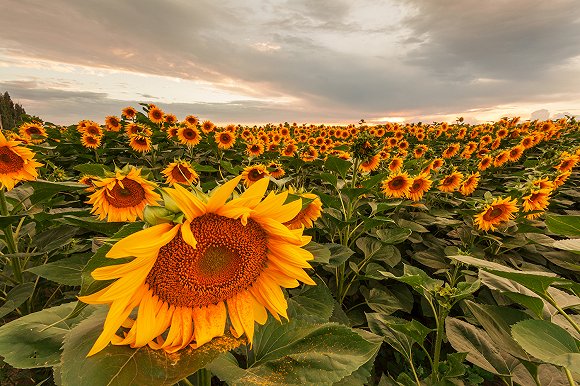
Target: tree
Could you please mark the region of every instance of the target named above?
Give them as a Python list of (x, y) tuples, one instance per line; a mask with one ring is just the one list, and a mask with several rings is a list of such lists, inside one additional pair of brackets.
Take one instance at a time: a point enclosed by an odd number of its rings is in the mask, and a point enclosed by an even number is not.
[(26, 114), (24, 108), (19, 104), (12, 101), (10, 96), (8, 92), (6, 92), (2, 95), (0, 95), (0, 109), (1, 125), (4, 130), (10, 130), (20, 125), (22, 120), (22, 116)]

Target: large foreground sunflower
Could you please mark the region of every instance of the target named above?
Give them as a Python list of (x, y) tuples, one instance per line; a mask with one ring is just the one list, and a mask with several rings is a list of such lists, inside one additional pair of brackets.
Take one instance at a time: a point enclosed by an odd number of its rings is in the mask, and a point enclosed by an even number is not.
[(36, 168), (44, 165), (34, 160), (35, 153), (26, 147), (20, 146), (20, 142), (7, 140), (0, 130), (0, 189), (5, 188), (10, 191), (19, 181), (27, 180), (28, 181), (36, 180), (38, 174)]
[(517, 203), (516, 199), (511, 200), (511, 196), (505, 199), (499, 197), (494, 199), (492, 203), (486, 206), (483, 211), (475, 216), (474, 222), (478, 227), (480, 229), (486, 231), (490, 230), (494, 231), (497, 225), (501, 224), (515, 218), (515, 215), (518, 211)]
[[(301, 210), (301, 199), (283, 205), (289, 193), (270, 194), (262, 200), (268, 185), (268, 179), (259, 180), (238, 197), (226, 202), (241, 179), (241, 175), (221, 186), (208, 199), (202, 199), (179, 185), (166, 191), (184, 215), (184, 222), (159, 224), (138, 232), (117, 242), (106, 255), (112, 259), (134, 257), (131, 262), (99, 268), (91, 273), (96, 280), (117, 280), (97, 293), (79, 298), (85, 303), (111, 305), (101, 334), (88, 354), (92, 356), (110, 343), (138, 347), (148, 345), (152, 348), (175, 352), (189, 345), (199, 347), (225, 332), (228, 319), (231, 331), (238, 337), (243, 334), (252, 342), (255, 322), (265, 324), (268, 310), (276, 319), (287, 318), (287, 302), (280, 287), (292, 288), (299, 285), (298, 280), (311, 285), (315, 284), (303, 269), (311, 267), (307, 261), (313, 258), (312, 253), (300, 248), (309, 242), (310, 237), (302, 235), (303, 229), (291, 230), (282, 224), (292, 219)], [(130, 316), (135, 307), (139, 307), (134, 320)], [(121, 336), (116, 334), (122, 326)]]
[(89, 198), (88, 203), (93, 205), (91, 212), (99, 216), (100, 221), (106, 217), (108, 222), (131, 221), (135, 221), (137, 217), (143, 219), (143, 210), (147, 204), (151, 205), (156, 203), (161, 198), (158, 194), (154, 192), (154, 185), (140, 176), (141, 169), (131, 169), (127, 174), (117, 170), (115, 177), (105, 178), (95, 183), (96, 191)]

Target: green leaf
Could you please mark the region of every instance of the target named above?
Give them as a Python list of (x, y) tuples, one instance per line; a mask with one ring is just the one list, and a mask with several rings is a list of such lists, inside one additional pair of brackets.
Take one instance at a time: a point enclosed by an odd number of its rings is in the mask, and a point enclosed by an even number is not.
[(120, 346), (110, 345), (98, 353), (88, 358), (86, 356), (102, 330), (104, 316), (104, 312), (98, 312), (77, 325), (65, 339), (61, 363), (61, 378), (63, 386), (75, 386), (80, 384), (93, 386), (110, 385), (172, 385), (207, 365), (224, 352), (236, 347), (243, 341), (226, 336), (216, 338), (199, 349), (187, 348), (171, 355), (162, 350), (153, 350), (147, 346), (133, 349), (128, 346)]
[(383, 243), (390, 244), (397, 244), (402, 242), (406, 240), (412, 233), (411, 229), (399, 227), (394, 228), (386, 229), (380, 229), (376, 231), (377, 235)]
[(87, 308), (75, 318), (65, 320), (76, 304), (74, 302), (56, 307), (49, 308), (25, 316), (0, 327), (0, 355), (4, 357), (4, 361), (17, 368), (51, 367), (59, 364), (63, 339), (76, 324), (94, 311), (93, 307)]
[(408, 287), (402, 284), (397, 284), (398, 287), (393, 288), (393, 291), (386, 289), (371, 288), (366, 299), (367, 304), (373, 311), (381, 313), (385, 315), (389, 315), (399, 310), (402, 310), (408, 313), (411, 312), (413, 305), (413, 297)]
[(265, 326), (257, 328), (254, 340), (253, 354), (247, 369), (242, 368), (231, 355), (222, 356), (209, 365), (209, 370), (231, 386), (272, 384), (289, 385), (330, 385), (341, 380), (355, 371), (370, 360), (377, 352), (381, 343), (379, 338), (369, 333), (361, 332), (339, 324), (329, 323), (314, 325), (297, 320), (282, 325), (271, 318)]
[(545, 362), (566, 368), (573, 372), (580, 374), (580, 351), (579, 347), (580, 341), (576, 340), (564, 329), (546, 320), (530, 320), (532, 319), (519, 322), (512, 327), (512, 336), (521, 347), (527, 352), (533, 356)]
[(324, 165), (326, 169), (339, 173), (344, 179), (348, 170), (349, 170), (352, 165), (352, 162), (333, 156), (328, 156), (327, 160), (326, 160)]
[(7, 315), (11, 312), (19, 307), (30, 298), (34, 291), (35, 287), (34, 283), (24, 283), (16, 286), (10, 290), (6, 296), (6, 302), (0, 308), (0, 319)]
[(72, 286), (77, 286), (81, 285), (81, 275), (84, 267), (89, 259), (87, 255), (80, 254), (71, 257), (63, 259), (50, 263), (29, 268), (27, 271), (31, 272), (46, 279), (53, 281), (57, 283)]
[(381, 272), (385, 277), (394, 279), (407, 284), (424, 296), (428, 293), (436, 291), (443, 285), (443, 281), (429, 277), (424, 271), (416, 267), (405, 264), (403, 275), (399, 277), (394, 276), (391, 272)]
[(23, 216), (15, 215), (10, 215), (8, 216), (1, 216), (0, 219), (0, 228), (4, 228), (10, 225), (17, 224)]
[(580, 252), (580, 238), (575, 238), (577, 239), (568, 239), (555, 241), (552, 246), (559, 249), (572, 251), (576, 252)]
[(59, 221), (62, 223), (72, 225), (79, 227), (110, 236), (114, 234), (120, 230), (126, 223), (120, 222), (107, 222), (98, 220), (93, 217), (79, 217), (70, 215), (66, 215)]
[(49, 199), (58, 193), (63, 192), (75, 191), (82, 190), (86, 189), (86, 185), (74, 182), (54, 182), (42, 180), (37, 180), (32, 182), (28, 182), (35, 190), (29, 198), (33, 205), (45, 201)]
[(56, 250), (70, 243), (78, 232), (78, 228), (70, 225), (57, 225), (59, 226), (52, 227), (36, 235), (33, 239), (31, 245), (38, 248), (40, 251), (49, 252)]
[(84, 175), (90, 175), (99, 177), (104, 178), (108, 172), (112, 172), (111, 171), (108, 166), (101, 164), (94, 164), (88, 163), (74, 166), (73, 168), (79, 172)]
[(545, 218), (545, 222), (548, 229), (555, 234), (567, 236), (571, 237), (575, 237), (580, 236), (580, 216), (570, 215), (560, 215), (548, 214)]
[(422, 345), (426, 336), (431, 330), (421, 324), (421, 323), (414, 321), (409, 322), (402, 319), (396, 318), (382, 314), (376, 313), (367, 313), (366, 316), (369, 328), (374, 333), (383, 337), (384, 341), (390, 345), (409, 361), (411, 357), (414, 343)]
[(344, 263), (347, 259), (355, 253), (348, 247), (338, 244), (324, 244), (329, 248), (331, 255), (328, 265), (330, 267), (337, 267)]
[(314, 258), (313, 263), (328, 264), (331, 256), (331, 253), (327, 246), (313, 242), (309, 242), (304, 248), (313, 254)]
[(333, 312), (334, 304), (334, 300), (330, 291), (326, 285), (321, 279), (315, 278), (316, 286), (303, 286), (300, 291), (288, 300), (288, 312), (290, 319), (300, 319), (314, 323), (321, 323), (328, 322)]

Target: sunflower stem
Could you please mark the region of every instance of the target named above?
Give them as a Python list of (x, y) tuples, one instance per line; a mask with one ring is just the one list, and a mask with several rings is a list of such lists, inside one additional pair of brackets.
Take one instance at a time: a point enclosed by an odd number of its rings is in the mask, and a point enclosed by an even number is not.
[[(14, 236), (11, 223), (3, 230), (6, 244), (9, 253), (12, 254), (17, 253), (17, 247)], [(17, 257), (12, 256), (10, 259), (15, 278), (19, 283), (23, 283), (22, 272), (20, 262)], [(7, 203), (5, 195), (4, 188), (0, 189), (0, 213), (3, 216), (8, 216), (9, 214)]]
[(197, 386), (211, 386), (211, 382), (212, 374), (209, 370), (203, 368), (199, 370), (193, 375), (194, 379), (194, 385)]

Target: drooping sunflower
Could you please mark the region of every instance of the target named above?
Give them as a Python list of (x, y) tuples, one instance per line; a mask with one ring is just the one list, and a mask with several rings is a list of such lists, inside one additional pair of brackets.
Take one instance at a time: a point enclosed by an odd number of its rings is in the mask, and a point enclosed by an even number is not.
[(532, 182), (533, 186), (538, 188), (539, 189), (546, 189), (551, 191), (552, 190), (555, 188), (554, 183), (547, 178), (541, 178), (543, 179), (536, 180)]
[(410, 199), (416, 202), (421, 200), (424, 194), (431, 188), (432, 182), (430, 178), (429, 179), (429, 174), (421, 174), (413, 178), (411, 185), (409, 189), (409, 193), (408, 195)]
[(379, 167), (381, 159), (380, 155), (378, 154), (377, 154), (373, 156), (362, 162), (359, 167), (362, 172), (367, 173), (365, 172), (370, 172), (375, 170)]
[(100, 220), (107, 218), (107, 222), (135, 221), (137, 217), (143, 219), (143, 210), (147, 204), (153, 205), (161, 198), (158, 194), (154, 192), (154, 184), (146, 180), (140, 176), (141, 170), (133, 168), (126, 174), (121, 171), (117, 171), (115, 177), (104, 178), (95, 183), (96, 191), (89, 198), (88, 204), (94, 205), (90, 213), (97, 215)]
[[(237, 338), (245, 334), (251, 345), (255, 323), (265, 324), (268, 310), (279, 321), (281, 316), (287, 319), (287, 302), (281, 287), (291, 288), (299, 286), (298, 280), (311, 285), (316, 285), (305, 271), (313, 257), (311, 253), (301, 248), (311, 240), (302, 234), (302, 229), (292, 230), (281, 224), (291, 219), (301, 210), (302, 204), (300, 199), (284, 204), (289, 193), (270, 194), (262, 200), (269, 181), (262, 180), (246, 190), (240, 197), (226, 202), (240, 180), (241, 175), (222, 185), (205, 202), (179, 185), (165, 190), (185, 216), (183, 224), (166, 223), (153, 226), (129, 236), (116, 243), (105, 256), (112, 259), (134, 257), (130, 262), (96, 269), (91, 273), (96, 280), (117, 280), (102, 290), (79, 300), (91, 304), (110, 304), (110, 308), (101, 334), (88, 354), (93, 355), (111, 343), (118, 345), (129, 345), (134, 348), (146, 346), (172, 353), (191, 345), (196, 348), (224, 334), (229, 319), (230, 330)], [(129, 316), (137, 306), (138, 310), (134, 320)], [(121, 327), (125, 327), (122, 337), (116, 334)]]
[(116, 132), (120, 131), (121, 127), (121, 123), (119, 118), (115, 116), (107, 116), (105, 119), (105, 125), (108, 131)]
[(138, 135), (138, 134), (130, 137), (129, 146), (135, 151), (141, 153), (145, 153), (151, 151), (151, 140), (148, 136)]
[(152, 122), (156, 124), (160, 124), (164, 122), (164, 112), (159, 108), (155, 106), (151, 106), (148, 112), (148, 116), (151, 121)]
[(311, 228), (314, 226), (314, 222), (322, 215), (322, 203), (317, 194), (305, 192), (297, 192), (289, 188), (289, 192), (309, 201), (292, 219), (284, 223), (290, 230), (305, 228)]
[(436, 158), (431, 162), (430, 167), (432, 170), (436, 170), (443, 166), (444, 162), (445, 162), (444, 160), (440, 158)]
[(570, 176), (571, 175), (571, 171), (569, 170), (559, 174), (554, 178), (553, 183), (554, 187), (557, 188), (564, 184)]
[(494, 199), (492, 203), (486, 206), (483, 211), (475, 216), (474, 222), (480, 230), (488, 231), (490, 230), (494, 231), (497, 226), (514, 218), (518, 210), (516, 199), (511, 200), (511, 197), (503, 198), (499, 197)]
[(34, 181), (38, 176), (37, 168), (44, 165), (34, 160), (35, 154), (32, 150), (20, 145), (20, 141), (8, 141), (0, 130), (0, 189), (6, 188), (8, 190), (12, 190), (17, 182), (24, 181)]
[(245, 186), (248, 187), (252, 185), (256, 182), (264, 178), (267, 178), (270, 174), (267, 169), (263, 164), (256, 164), (258, 165), (253, 165), (245, 167), (242, 173), (241, 177), (243, 178)]
[(216, 132), (214, 137), (216, 143), (220, 149), (228, 149), (232, 147), (235, 143), (236, 138), (235, 137), (234, 133), (229, 131), (224, 131), (220, 132)]
[(137, 110), (134, 108), (129, 106), (129, 107), (124, 108), (122, 111), (122, 116), (128, 119), (134, 119), (137, 115)]
[(196, 183), (199, 179), (199, 177), (197, 173), (188, 161), (180, 161), (170, 163), (162, 172), (163, 175), (166, 176), (166, 183), (172, 186), (176, 184), (181, 184), (188, 185), (192, 183)]
[(407, 197), (409, 193), (412, 183), (412, 181), (407, 172), (397, 172), (390, 175), (387, 179), (382, 182), (382, 190), (384, 194), (388, 197), (397, 198), (403, 197)]
[(475, 190), (477, 187), (479, 182), (480, 176), (479, 172), (475, 172), (466, 177), (464, 181), (462, 181), (460, 186), (459, 187), (459, 192), (465, 196), (471, 195)]
[(173, 114), (166, 114), (164, 118), (164, 123), (168, 124), (169, 125), (173, 125), (177, 123), (177, 117)]
[[(539, 210), (544, 211), (548, 207), (551, 191), (548, 189), (540, 189), (538, 190), (532, 190), (529, 195), (523, 197), (523, 202), (522, 204), (524, 212), (537, 211)], [(526, 218), (530, 219), (534, 219), (541, 216), (541, 212), (526, 215)]]
[(564, 157), (563, 157), (560, 163), (555, 167), (558, 171), (562, 172), (566, 172), (571, 170), (576, 164), (579, 161), (580, 157), (579, 157), (575, 155), (568, 155)]
[(40, 143), (47, 137), (46, 131), (42, 124), (37, 122), (32, 122), (23, 124), (19, 128), (19, 133), (21, 137), (25, 138), (29, 142), (36, 143)]
[(82, 135), (81, 139), (81, 143), (85, 148), (96, 149), (101, 146), (101, 137), (99, 136), (94, 136), (86, 133)]
[(520, 159), (521, 156), (523, 155), (524, 147), (520, 145), (517, 145), (510, 149), (508, 154), (510, 163), (511, 162), (514, 162)]
[(177, 136), (180, 142), (181, 143), (190, 147), (195, 146), (200, 143), (201, 139), (201, 135), (196, 127), (191, 125), (187, 125), (179, 128), (177, 132)]
[(315, 147), (312, 146), (308, 146), (308, 148), (300, 154), (300, 159), (306, 162), (311, 162), (317, 159), (319, 154)]
[(445, 177), (439, 184), (438, 189), (443, 192), (449, 193), (457, 190), (460, 185), (463, 175), (461, 172), (455, 171)]
[(270, 168), (270, 175), (274, 178), (278, 179), (284, 176), (285, 175), (285, 171), (280, 163), (272, 161), (268, 165), (269, 170)]

